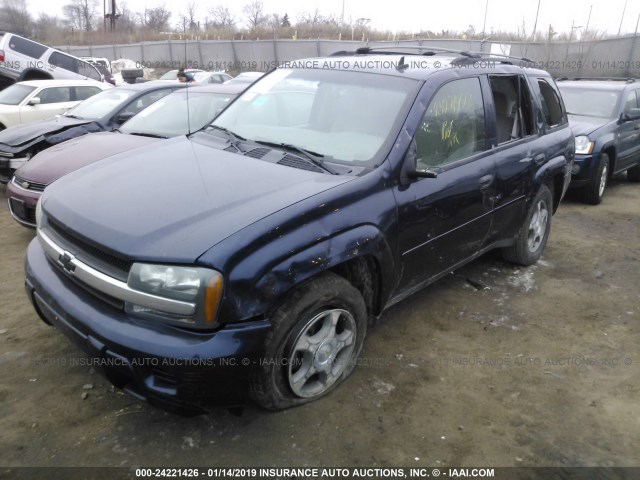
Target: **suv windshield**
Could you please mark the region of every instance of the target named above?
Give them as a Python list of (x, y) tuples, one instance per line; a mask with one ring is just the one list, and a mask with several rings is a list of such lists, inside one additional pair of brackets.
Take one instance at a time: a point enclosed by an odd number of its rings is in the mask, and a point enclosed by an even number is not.
[[(119, 130), (124, 133), (169, 136), (184, 135), (202, 128), (207, 124), (230, 102), (234, 95), (230, 94), (217, 94), (201, 92), (188, 92), (180, 91), (168, 95), (157, 101), (139, 113), (123, 125)], [(187, 99), (188, 101), (188, 111), (189, 121), (187, 121)]]
[(117, 89), (106, 90), (89, 98), (67, 112), (65, 115), (79, 118), (95, 120), (103, 117), (115, 108), (122, 104), (128, 99), (136, 94), (137, 90)]
[(9, 105), (17, 105), (25, 99), (29, 94), (35, 90), (35, 87), (24, 85), (18, 84), (14, 84), (1, 91), (0, 92), (0, 104)]
[(615, 114), (617, 105), (620, 97), (620, 91), (614, 90), (592, 89), (588, 88), (563, 86), (560, 82), (559, 86), (566, 108), (567, 113), (571, 115), (576, 115), (606, 118), (613, 118)]
[(418, 81), (406, 78), (361, 72), (324, 69), (279, 69), (259, 80), (246, 91), (215, 120), (212, 125), (223, 128), (249, 141), (259, 141), (277, 145), (281, 144), (292, 145), (318, 154), (338, 163), (363, 166), (373, 166), (381, 155), (385, 144), (390, 148), (401, 112), (407, 111)]

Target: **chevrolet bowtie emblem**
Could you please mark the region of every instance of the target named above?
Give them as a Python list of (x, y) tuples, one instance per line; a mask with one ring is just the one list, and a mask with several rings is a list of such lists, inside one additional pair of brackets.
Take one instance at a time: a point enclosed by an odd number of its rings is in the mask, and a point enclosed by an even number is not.
[(61, 265), (65, 271), (69, 273), (73, 273), (75, 269), (75, 265), (73, 265), (74, 256), (68, 252), (65, 251), (60, 255), (58, 260)]

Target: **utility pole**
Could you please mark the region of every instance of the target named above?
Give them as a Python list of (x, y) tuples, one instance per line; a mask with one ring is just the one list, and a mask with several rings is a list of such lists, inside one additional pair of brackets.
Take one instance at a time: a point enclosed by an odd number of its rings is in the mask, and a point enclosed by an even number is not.
[(541, 0), (539, 0), (538, 3), (537, 11), (534, 24), (532, 35), (532, 41), (535, 41), (535, 36), (537, 25), (538, 18), (540, 9)]
[(486, 28), (486, 22), (487, 18), (488, 6), (489, 0), (486, 0), (485, 9), (484, 20), (482, 34), (483, 38), (485, 36)]
[(617, 35), (618, 36), (620, 36), (621, 30), (622, 25), (626, 9), (627, 4), (627, 0), (625, 0), (625, 4), (624, 5), (619, 28)]
[(581, 37), (581, 39), (585, 36), (586, 36), (589, 26), (591, 14), (592, 13), (593, 5), (592, 6), (591, 4), (590, 9), (586, 26)]

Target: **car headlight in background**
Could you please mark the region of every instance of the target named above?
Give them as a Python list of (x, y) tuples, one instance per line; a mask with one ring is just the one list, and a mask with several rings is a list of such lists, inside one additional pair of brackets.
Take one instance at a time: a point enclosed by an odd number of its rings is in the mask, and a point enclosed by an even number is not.
[(589, 154), (593, 152), (594, 143), (590, 141), (587, 136), (579, 136), (575, 138), (575, 154)]
[(192, 303), (196, 306), (193, 316), (179, 316), (174, 314), (127, 302), (125, 306), (125, 310), (138, 316), (166, 321), (172, 323), (187, 325), (196, 328), (212, 328), (215, 324), (215, 319), (222, 292), (223, 279), (219, 272), (207, 268), (134, 263), (129, 274), (127, 284), (132, 289), (157, 296), (180, 301)]

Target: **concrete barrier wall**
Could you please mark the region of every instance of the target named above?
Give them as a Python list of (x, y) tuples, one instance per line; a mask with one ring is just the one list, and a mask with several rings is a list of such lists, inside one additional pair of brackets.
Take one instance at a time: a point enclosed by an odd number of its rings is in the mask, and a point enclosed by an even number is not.
[(475, 40), (418, 40), (398, 42), (375, 42), (365, 43), (356, 41), (275, 39), (271, 40), (172, 40), (121, 45), (77, 46), (59, 46), (59, 48), (76, 56), (97, 56), (111, 59), (126, 58), (152, 68), (175, 68), (186, 63), (202, 68), (216, 70), (266, 71), (273, 66), (288, 60), (329, 55), (334, 52), (344, 50), (350, 51), (363, 46), (380, 47), (423, 46), (489, 52), (500, 52), (532, 60), (532, 64), (550, 71), (555, 76), (640, 77), (640, 35), (594, 41), (554, 43), (528, 43), (514, 42), (508, 43), (482, 42)]

